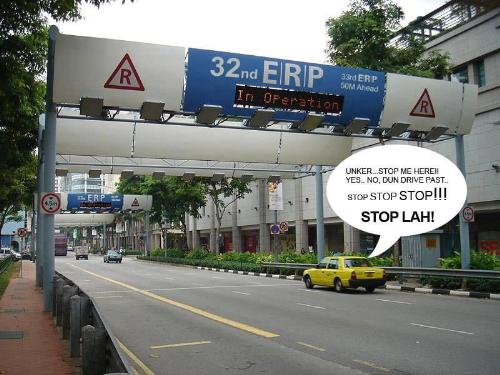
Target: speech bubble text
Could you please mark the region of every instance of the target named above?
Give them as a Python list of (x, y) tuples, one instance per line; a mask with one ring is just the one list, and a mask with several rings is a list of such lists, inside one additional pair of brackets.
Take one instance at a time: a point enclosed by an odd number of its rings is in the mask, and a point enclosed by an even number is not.
[(330, 176), (327, 186), (327, 198), (331, 207), (339, 217), (350, 225), (366, 232), (380, 235), (380, 239), (370, 257), (380, 255), (390, 247), (402, 236), (414, 235), (430, 231), (441, 226), (451, 220), (462, 209), (467, 193), (466, 182), (460, 170), (447, 158), (431, 150), (419, 147), (403, 145), (384, 145), (357, 152), (337, 166)]

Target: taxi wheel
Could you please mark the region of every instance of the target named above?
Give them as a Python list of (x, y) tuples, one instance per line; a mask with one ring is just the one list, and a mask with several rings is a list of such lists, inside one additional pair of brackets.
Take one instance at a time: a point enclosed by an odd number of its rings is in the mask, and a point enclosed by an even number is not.
[(335, 291), (339, 293), (343, 292), (345, 288), (344, 288), (340, 279), (338, 278), (337, 277), (334, 281), (334, 287)]
[(367, 287), (365, 288), (367, 292), (368, 293), (373, 293), (375, 289), (374, 287)]
[(306, 275), (304, 279), (304, 282), (307, 289), (311, 289), (315, 286), (314, 285), (311, 280), (310, 277), (311, 276)]

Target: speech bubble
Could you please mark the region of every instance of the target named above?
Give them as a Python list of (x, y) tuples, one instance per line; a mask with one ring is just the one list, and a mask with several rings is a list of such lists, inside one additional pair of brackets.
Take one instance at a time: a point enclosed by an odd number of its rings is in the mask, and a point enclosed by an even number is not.
[(332, 209), (339, 217), (350, 225), (366, 232), (380, 235), (380, 238), (370, 257), (382, 254), (402, 236), (414, 235), (430, 231), (441, 226), (451, 220), (463, 207), (467, 193), (466, 180), (456, 165), (444, 156), (425, 148), (405, 145), (384, 145), (357, 152), (339, 164), (329, 177), (327, 188), (327, 199)]

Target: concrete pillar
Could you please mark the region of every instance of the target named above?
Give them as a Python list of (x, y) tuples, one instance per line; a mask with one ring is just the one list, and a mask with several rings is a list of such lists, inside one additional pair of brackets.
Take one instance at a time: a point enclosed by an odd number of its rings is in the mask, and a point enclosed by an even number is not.
[(242, 243), (241, 230), (238, 226), (238, 200), (235, 200), (232, 205), (231, 213), (232, 219), (232, 247), (233, 251), (237, 252), (241, 252), (242, 248)]
[(210, 241), (209, 245), (210, 251), (214, 253), (218, 253), (215, 224), (216, 226), (215, 211), (215, 204), (214, 204), (212, 199), (209, 199), (210, 211), (210, 224), (211, 222), (210, 231)]
[(304, 214), (303, 216), (304, 206), (304, 201), (302, 189), (302, 179), (296, 179), (295, 182), (294, 196), (295, 216), (295, 226), (296, 252), (308, 252), (308, 229), (307, 224), (304, 220)]
[(192, 239), (192, 243), (193, 249), (201, 248), (200, 247), (200, 235), (198, 230), (197, 229), (197, 218), (193, 218)]
[(82, 328), (82, 375), (97, 375), (104, 374), (106, 365), (105, 360), (106, 351), (105, 338), (106, 331), (102, 328), (88, 325)]
[(80, 357), (80, 348), (81, 326), (81, 315), (80, 296), (75, 295), (70, 298), (70, 338), (69, 336), (70, 344), (70, 356), (74, 358), (76, 357)]
[(73, 286), (67, 285), (63, 287), (63, 298), (62, 303), (63, 307), (62, 322), (62, 339), (69, 339), (70, 333), (70, 298), (77, 293), (77, 286)]
[(360, 252), (360, 231), (356, 228), (355, 228), (344, 222), (344, 253)]
[(63, 296), (63, 290), (65, 283), (66, 282), (62, 279), (58, 279), (60, 280), (57, 280), (56, 289), (56, 295), (54, 296), (56, 299), (56, 325), (61, 327), (62, 323), (63, 301), (62, 302)]
[(187, 246), (189, 250), (193, 249), (193, 237), (191, 233), (190, 232), (190, 216), (186, 211), (185, 216), (186, 230), (187, 242)]
[(258, 183), (259, 195), (259, 205), (258, 209), (259, 219), (259, 251), (271, 252), (270, 233), (269, 227), (266, 221), (266, 217), (267, 207), (266, 198), (267, 184), (264, 179), (259, 179)]

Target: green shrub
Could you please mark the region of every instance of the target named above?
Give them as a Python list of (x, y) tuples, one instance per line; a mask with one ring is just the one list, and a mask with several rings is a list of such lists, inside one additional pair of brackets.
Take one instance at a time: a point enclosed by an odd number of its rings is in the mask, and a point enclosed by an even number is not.
[(200, 259), (215, 258), (215, 254), (210, 252), (210, 251), (202, 249), (193, 249), (187, 253), (185, 257), (189, 259)]
[(151, 250), (150, 255), (152, 257), (165, 257), (165, 251), (167, 250), (158, 248), (156, 249)]
[(124, 254), (127, 255), (142, 255), (143, 253), (143, 251), (142, 250), (134, 249), (126, 249)]
[[(480, 251), (479, 252), (472, 250), (471, 252), (470, 267), (471, 269), (494, 270), (495, 268), (500, 266), (500, 260), (494, 255), (490, 255), (484, 252)], [(440, 264), (441, 268), (456, 269), (461, 269), (461, 254), (455, 250), (452, 257), (440, 258)]]

